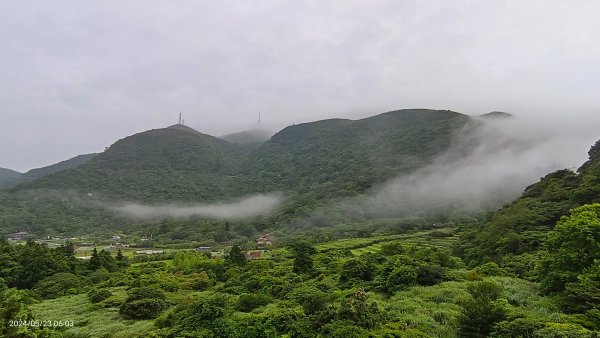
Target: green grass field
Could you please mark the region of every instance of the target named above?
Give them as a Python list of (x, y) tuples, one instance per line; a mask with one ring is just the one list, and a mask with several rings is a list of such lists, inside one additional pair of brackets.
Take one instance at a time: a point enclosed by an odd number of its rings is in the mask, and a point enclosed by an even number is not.
[[(78, 295), (68, 296), (50, 300), (46, 300), (30, 307), (36, 319), (53, 321), (58, 320), (74, 322), (74, 327), (65, 329), (67, 333), (93, 337), (113, 337), (120, 338), (137, 336), (149, 330), (153, 327), (153, 320), (140, 320), (136, 321), (124, 320), (119, 314), (119, 309), (115, 307), (104, 308), (98, 305), (92, 304), (88, 299), (86, 294), (80, 294)], [(111, 290), (114, 294), (111, 298), (116, 301), (126, 298), (126, 291), (122, 288), (115, 288)]]

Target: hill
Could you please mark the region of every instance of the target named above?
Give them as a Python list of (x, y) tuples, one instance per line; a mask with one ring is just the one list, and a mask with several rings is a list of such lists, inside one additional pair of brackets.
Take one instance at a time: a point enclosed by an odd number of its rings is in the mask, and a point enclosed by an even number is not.
[(96, 156), (86, 163), (75, 169), (53, 174), (19, 187), (21, 190), (35, 188), (68, 189), (86, 193), (98, 194), (107, 198), (132, 199), (144, 201), (153, 201), (170, 199), (181, 200), (208, 200), (227, 195), (227, 181), (236, 170), (239, 162), (245, 155), (243, 149), (215, 137), (203, 134), (183, 125), (175, 125), (166, 128), (150, 130), (127, 137), (116, 142), (104, 152)]
[(494, 111), (492, 112), (480, 115), (478, 116), (482, 118), (495, 119), (501, 119), (514, 118), (515, 116), (509, 113), (496, 111)]
[(65, 170), (75, 168), (87, 162), (98, 154), (94, 153), (92, 154), (87, 154), (79, 155), (69, 159), (49, 166), (33, 169), (23, 174), (20, 178), (21, 181), (31, 181), (42, 177), (51, 174)]
[(263, 143), (270, 139), (273, 134), (272, 132), (260, 129), (251, 130), (234, 133), (221, 136), (219, 138), (231, 143), (240, 144), (257, 144)]
[(0, 168), (0, 188), (4, 188), (9, 186), (21, 176), (22, 174), (16, 171), (9, 169), (4, 168)]
[[(0, 221), (0, 227), (20, 228), (28, 224), (27, 217), (40, 214), (39, 203), (34, 207), (31, 201), (14, 197), (31, 190), (47, 190), (64, 191), (109, 202), (130, 201), (150, 203), (173, 202), (203, 202), (222, 201), (250, 194), (281, 191), (287, 195), (287, 204), (269, 217), (258, 221), (256, 229), (268, 228), (274, 224), (285, 224), (312, 214), (314, 210), (345, 198), (359, 195), (399, 174), (409, 173), (429, 165), (443, 153), (447, 158), (457, 135), (484, 123), (462, 114), (444, 110), (411, 109), (390, 112), (358, 120), (332, 119), (290, 126), (280, 131), (254, 151), (202, 133), (181, 125), (147, 131), (124, 138), (79, 167), (48, 175), (34, 181), (22, 184), (12, 190), (16, 195), (6, 197), (15, 206), (23, 206), (8, 212), (11, 216)], [(53, 209), (55, 225), (45, 224), (58, 230), (66, 226), (59, 219), (82, 215), (73, 204), (66, 204), (57, 196), (57, 205), (45, 209)], [(454, 157), (466, 156), (475, 144), (461, 144), (459, 152), (452, 152)], [(111, 215), (103, 214), (101, 219), (107, 219)], [(311, 218), (308, 223), (315, 225)]]
[(453, 136), (471, 120), (468, 116), (454, 112), (419, 109), (394, 111), (359, 120), (332, 119), (290, 126), (277, 133), (257, 150), (242, 166), (241, 173), (268, 190), (276, 190), (280, 189), (304, 192), (311, 190), (317, 191), (321, 194), (336, 191), (334, 195), (352, 195), (364, 191), (373, 185), (397, 174), (409, 172), (429, 164), (432, 159), (449, 148)]
[(548, 174), (538, 182), (527, 187), (520, 197), (497, 211), (489, 213), (482, 224), (467, 228), (457, 249), (472, 265), (488, 261), (494, 261), (499, 263), (512, 261), (521, 255), (531, 258), (528, 254), (540, 250), (548, 232), (553, 229), (562, 216), (568, 215), (573, 208), (587, 204), (600, 202), (600, 140), (589, 151), (589, 160), (580, 167), (577, 172), (565, 169)]
[(107, 150), (76, 169), (50, 175), (20, 187), (21, 189), (34, 188), (69, 189), (85, 193), (99, 193), (109, 198), (132, 199), (145, 201), (176, 200), (206, 201), (252, 193), (280, 190), (295, 194), (311, 193), (317, 199), (353, 195), (364, 191), (374, 184), (401, 172), (409, 172), (425, 165), (434, 157), (448, 148), (453, 135), (470, 121), (469, 117), (455, 112), (426, 110), (400, 110), (358, 120), (327, 120), (291, 126), (279, 132), (254, 151), (199, 132), (182, 125), (147, 131), (119, 140)]
[(22, 183), (29, 182), (45, 176), (65, 170), (75, 168), (87, 162), (97, 154), (83, 154), (55, 164), (39, 168), (32, 169), (23, 174), (18, 173), (18, 175), (11, 177), (13, 178), (2, 183), (2, 179), (0, 177), (0, 188), (10, 188)]

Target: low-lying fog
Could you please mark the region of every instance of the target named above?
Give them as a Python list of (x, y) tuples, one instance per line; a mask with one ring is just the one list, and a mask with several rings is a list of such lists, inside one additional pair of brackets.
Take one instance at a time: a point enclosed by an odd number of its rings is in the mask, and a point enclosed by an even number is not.
[(187, 205), (177, 204), (147, 205), (135, 203), (125, 203), (121, 205), (111, 207), (111, 209), (125, 216), (132, 218), (146, 220), (155, 220), (167, 218), (186, 218), (194, 216), (221, 219), (237, 219), (254, 217), (270, 213), (279, 207), (284, 202), (284, 196), (280, 193), (273, 193), (269, 194), (259, 194), (244, 197), (231, 202), (225, 202), (210, 204), (203, 204)]
[(370, 218), (401, 216), (418, 214), (440, 208), (459, 208), (465, 210), (472, 210), (480, 208), (496, 208), (520, 195), (527, 186), (534, 183), (547, 174), (557, 170), (567, 168), (575, 170), (586, 160), (588, 150), (600, 137), (600, 118), (590, 115), (579, 119), (548, 120), (516, 118), (500, 119), (481, 119), (486, 124), (478, 128), (467, 127), (457, 134), (451, 149), (439, 157), (429, 166), (408, 175), (401, 175), (373, 189), (366, 195), (344, 201), (335, 207), (335, 212)]

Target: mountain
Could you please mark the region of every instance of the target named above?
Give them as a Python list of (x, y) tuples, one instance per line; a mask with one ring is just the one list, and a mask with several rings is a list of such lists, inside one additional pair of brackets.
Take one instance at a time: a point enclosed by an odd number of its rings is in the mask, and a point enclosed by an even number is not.
[[(37, 218), (58, 231), (66, 226), (62, 220), (85, 216), (71, 203), (57, 197), (57, 206), (41, 198), (34, 208), (29, 196), (25, 200), (14, 197), (38, 190), (68, 192), (81, 198), (107, 201), (136, 201), (148, 203), (171, 202), (203, 202), (220, 201), (256, 193), (282, 191), (288, 196), (287, 205), (263, 221), (262, 228), (279, 222), (283, 224), (339, 199), (359, 195), (399, 174), (409, 173), (426, 166), (450, 149), (457, 135), (485, 123), (460, 113), (444, 110), (409, 109), (389, 112), (358, 120), (333, 119), (293, 125), (282, 130), (253, 150), (197, 131), (182, 125), (142, 132), (117, 141), (109, 148), (78, 167), (51, 174), (15, 187), (12, 196), (5, 196), (15, 208), (6, 211), (12, 216), (0, 220), (0, 228), (37, 223), (31, 216), (53, 209), (52, 221), (47, 217)], [(100, 223), (105, 224), (112, 217), (95, 210)], [(465, 156), (471, 148), (470, 144), (461, 147), (460, 156)], [(43, 203), (49, 207), (40, 208)]]
[(514, 118), (515, 116), (509, 113), (496, 111), (494, 111), (492, 112), (480, 115), (478, 116), (482, 118), (493, 119), (501, 119)]
[(77, 168), (46, 176), (20, 188), (72, 189), (81, 192), (99, 193), (110, 198), (129, 199), (148, 201), (173, 200), (213, 200), (253, 193), (280, 190), (292, 193), (316, 193), (313, 197), (317, 199), (356, 194), (398, 173), (409, 172), (425, 165), (449, 147), (453, 135), (471, 120), (468, 116), (454, 112), (419, 109), (395, 111), (355, 121), (339, 119), (319, 121), (291, 126), (280, 131), (254, 151), (218, 138), (203, 134), (183, 125), (147, 131), (119, 140), (106, 151)]
[(77, 168), (46, 176), (18, 188), (22, 189), (41, 188), (74, 190), (85, 193), (99, 194), (108, 198), (133, 199), (144, 201), (152, 201), (173, 199), (180, 200), (209, 200), (229, 195), (229, 183), (240, 162), (247, 155), (242, 148), (212, 136), (206, 135), (186, 126), (179, 124), (165, 128), (150, 130), (127, 137), (116, 142), (104, 152)]
[(519, 259), (513, 258), (540, 250), (548, 232), (553, 229), (558, 220), (563, 216), (568, 215), (570, 210), (581, 205), (600, 202), (600, 140), (591, 147), (589, 154), (589, 160), (585, 163), (575, 172), (565, 169), (548, 174), (538, 182), (526, 188), (521, 197), (506, 205), (502, 209), (488, 214), (482, 224), (471, 227), (466, 230), (457, 249), (471, 265), (489, 261), (500, 262)]
[(240, 144), (257, 144), (263, 143), (270, 139), (273, 134), (272, 132), (260, 129), (251, 130), (234, 133), (221, 136), (219, 138), (231, 143)]
[(276, 134), (259, 148), (242, 166), (240, 173), (257, 184), (270, 190), (318, 191), (318, 194), (351, 195), (364, 191), (375, 184), (400, 173), (407, 173), (429, 164), (433, 158), (447, 150), (455, 134), (471, 121), (470, 117), (456, 112), (419, 109), (393, 111), (359, 120), (333, 119), (289, 126)]
[(64, 161), (48, 166), (40, 168), (33, 169), (23, 174), (19, 179), (26, 180), (34, 180), (50, 174), (51, 174), (65, 170), (75, 168), (82, 164), (86, 163), (98, 154), (94, 153), (92, 154), (87, 154), (79, 155)]
[(9, 169), (4, 168), (0, 168), (0, 189), (6, 187), (10, 186), (13, 182), (17, 180), (22, 174), (16, 171)]
[(28, 172), (19, 175), (8, 181), (6, 181), (3, 185), (0, 181), (0, 188), (10, 188), (22, 183), (29, 182), (48, 175), (65, 170), (75, 168), (84, 163), (88, 162), (88, 161), (97, 154), (83, 154), (58, 163), (48, 166), (29, 170)]

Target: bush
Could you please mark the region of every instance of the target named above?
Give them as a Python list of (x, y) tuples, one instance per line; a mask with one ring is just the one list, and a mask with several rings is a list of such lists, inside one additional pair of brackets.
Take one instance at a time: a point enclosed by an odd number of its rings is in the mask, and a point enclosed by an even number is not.
[(236, 309), (242, 312), (249, 312), (261, 306), (269, 304), (273, 300), (270, 296), (263, 294), (259, 293), (255, 294), (250, 294), (246, 293), (248, 294), (243, 294), (239, 296), (238, 303)]
[(164, 300), (166, 299), (165, 295), (163, 291), (159, 289), (150, 287), (141, 287), (137, 288), (133, 288), (127, 291), (128, 297), (126, 301), (127, 302), (144, 299), (157, 299)]
[(415, 284), (417, 280), (417, 271), (415, 267), (411, 266), (399, 266), (392, 270), (387, 278), (386, 283), (386, 289), (390, 292), (394, 292), (403, 289)]
[(207, 273), (204, 271), (201, 272), (193, 275), (191, 281), (191, 285), (192, 289), (200, 291), (205, 290), (212, 286), (212, 282), (209, 277)]
[(344, 283), (353, 280), (357, 280), (368, 281), (373, 278), (373, 267), (368, 265), (364, 260), (356, 259), (350, 259), (343, 264), (342, 269), (340, 276), (340, 282)]
[(157, 317), (166, 307), (166, 303), (164, 300), (153, 298), (155, 299), (141, 299), (123, 303), (119, 311), (122, 316), (126, 319), (152, 319)]
[(71, 273), (57, 273), (40, 281), (35, 285), (34, 289), (42, 298), (47, 299), (55, 298), (75, 293), (76, 294), (82, 285), (81, 279), (77, 276)]
[(508, 275), (507, 271), (502, 268), (499, 267), (496, 263), (492, 262), (491, 262), (479, 266), (475, 268), (475, 271), (480, 275), (485, 277), (490, 276), (506, 276)]
[(438, 266), (432, 265), (423, 265), (418, 268), (417, 273), (417, 282), (419, 285), (430, 286), (438, 284), (442, 282), (444, 273), (444, 269)]
[(165, 301), (166, 297), (163, 291), (159, 289), (148, 287), (132, 288), (128, 292), (128, 297), (120, 308), (120, 314), (127, 319), (150, 319), (155, 318), (166, 308), (167, 304)]
[(463, 315), (460, 321), (460, 335), (467, 337), (484, 337), (490, 334), (493, 326), (497, 323), (503, 321), (507, 315), (506, 301), (502, 302), (497, 300), (502, 290), (501, 286), (492, 282), (484, 281), (482, 282), (477, 282), (468, 286), (468, 292), (472, 295), (472, 299), (463, 304)]
[(88, 292), (88, 299), (93, 303), (98, 303), (112, 296), (112, 293), (107, 289), (93, 289)]

